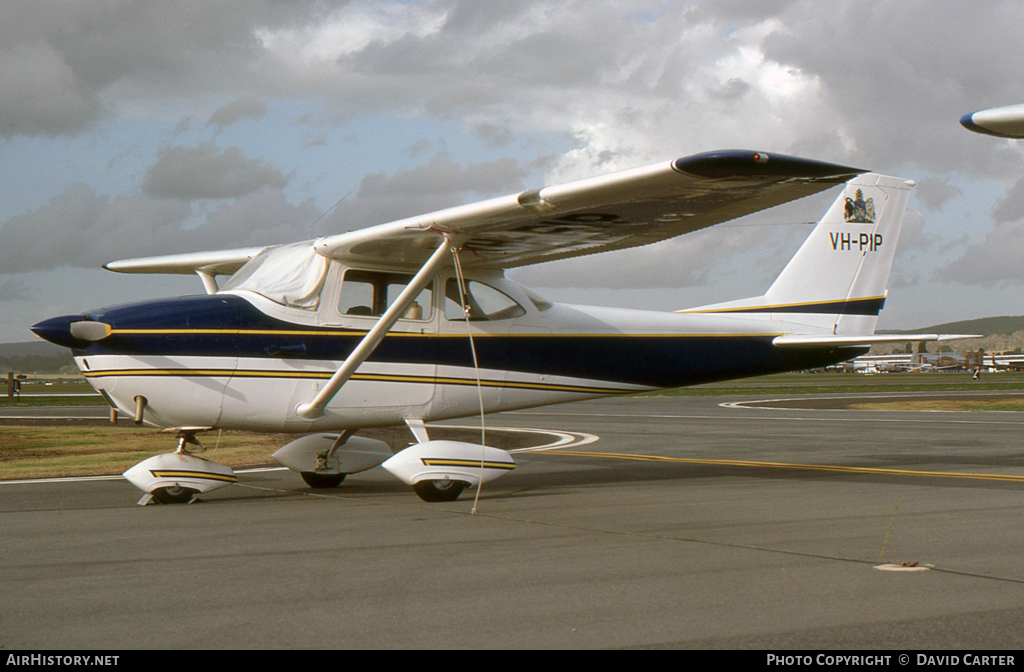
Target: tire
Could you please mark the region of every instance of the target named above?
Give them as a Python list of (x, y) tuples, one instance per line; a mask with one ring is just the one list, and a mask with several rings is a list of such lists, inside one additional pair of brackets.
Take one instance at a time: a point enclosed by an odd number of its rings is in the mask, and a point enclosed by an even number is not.
[(199, 492), (198, 490), (177, 486), (166, 486), (168, 487), (159, 488), (150, 493), (154, 500), (162, 504), (182, 504), (187, 503), (193, 499)]
[(319, 489), (329, 489), (338, 487), (345, 479), (348, 474), (329, 474), (313, 472), (300, 472), (302, 479), (310, 488)]
[(418, 482), (413, 485), (414, 490), (419, 497), (424, 501), (429, 502), (447, 502), (457, 500), (465, 488), (471, 484), (463, 481), (451, 480), (424, 480)]

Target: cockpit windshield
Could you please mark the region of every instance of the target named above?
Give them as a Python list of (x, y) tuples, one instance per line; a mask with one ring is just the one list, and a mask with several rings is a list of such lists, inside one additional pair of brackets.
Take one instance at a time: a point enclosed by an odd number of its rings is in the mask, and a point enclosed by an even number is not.
[(248, 262), (229, 278), (220, 291), (243, 290), (254, 292), (282, 305), (312, 310), (317, 308), (329, 261), (314, 250), (310, 241), (286, 245), (277, 246), (266, 249)]

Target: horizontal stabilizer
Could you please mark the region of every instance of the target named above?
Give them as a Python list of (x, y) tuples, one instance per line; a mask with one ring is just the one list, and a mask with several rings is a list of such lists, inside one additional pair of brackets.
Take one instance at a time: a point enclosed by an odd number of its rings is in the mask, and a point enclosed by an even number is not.
[(947, 334), (872, 334), (870, 335), (782, 335), (773, 339), (773, 345), (780, 347), (843, 347), (870, 346), (884, 343), (957, 340), (963, 339), (980, 338), (981, 335)]

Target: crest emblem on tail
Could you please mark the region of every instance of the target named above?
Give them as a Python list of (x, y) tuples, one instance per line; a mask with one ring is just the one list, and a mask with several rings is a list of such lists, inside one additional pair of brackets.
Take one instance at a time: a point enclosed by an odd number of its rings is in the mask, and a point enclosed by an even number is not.
[(873, 199), (870, 197), (864, 200), (862, 189), (857, 189), (855, 193), (855, 199), (846, 198), (845, 213), (845, 221), (852, 223), (875, 223), (875, 209)]

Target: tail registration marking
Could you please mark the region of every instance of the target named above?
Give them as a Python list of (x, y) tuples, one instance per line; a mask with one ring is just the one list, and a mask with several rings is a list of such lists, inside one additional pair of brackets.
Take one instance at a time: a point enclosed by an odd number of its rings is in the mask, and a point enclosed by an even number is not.
[(834, 251), (849, 251), (855, 249), (862, 252), (866, 250), (873, 252), (881, 248), (883, 241), (883, 236), (879, 234), (839, 232), (829, 232), (830, 237)]

